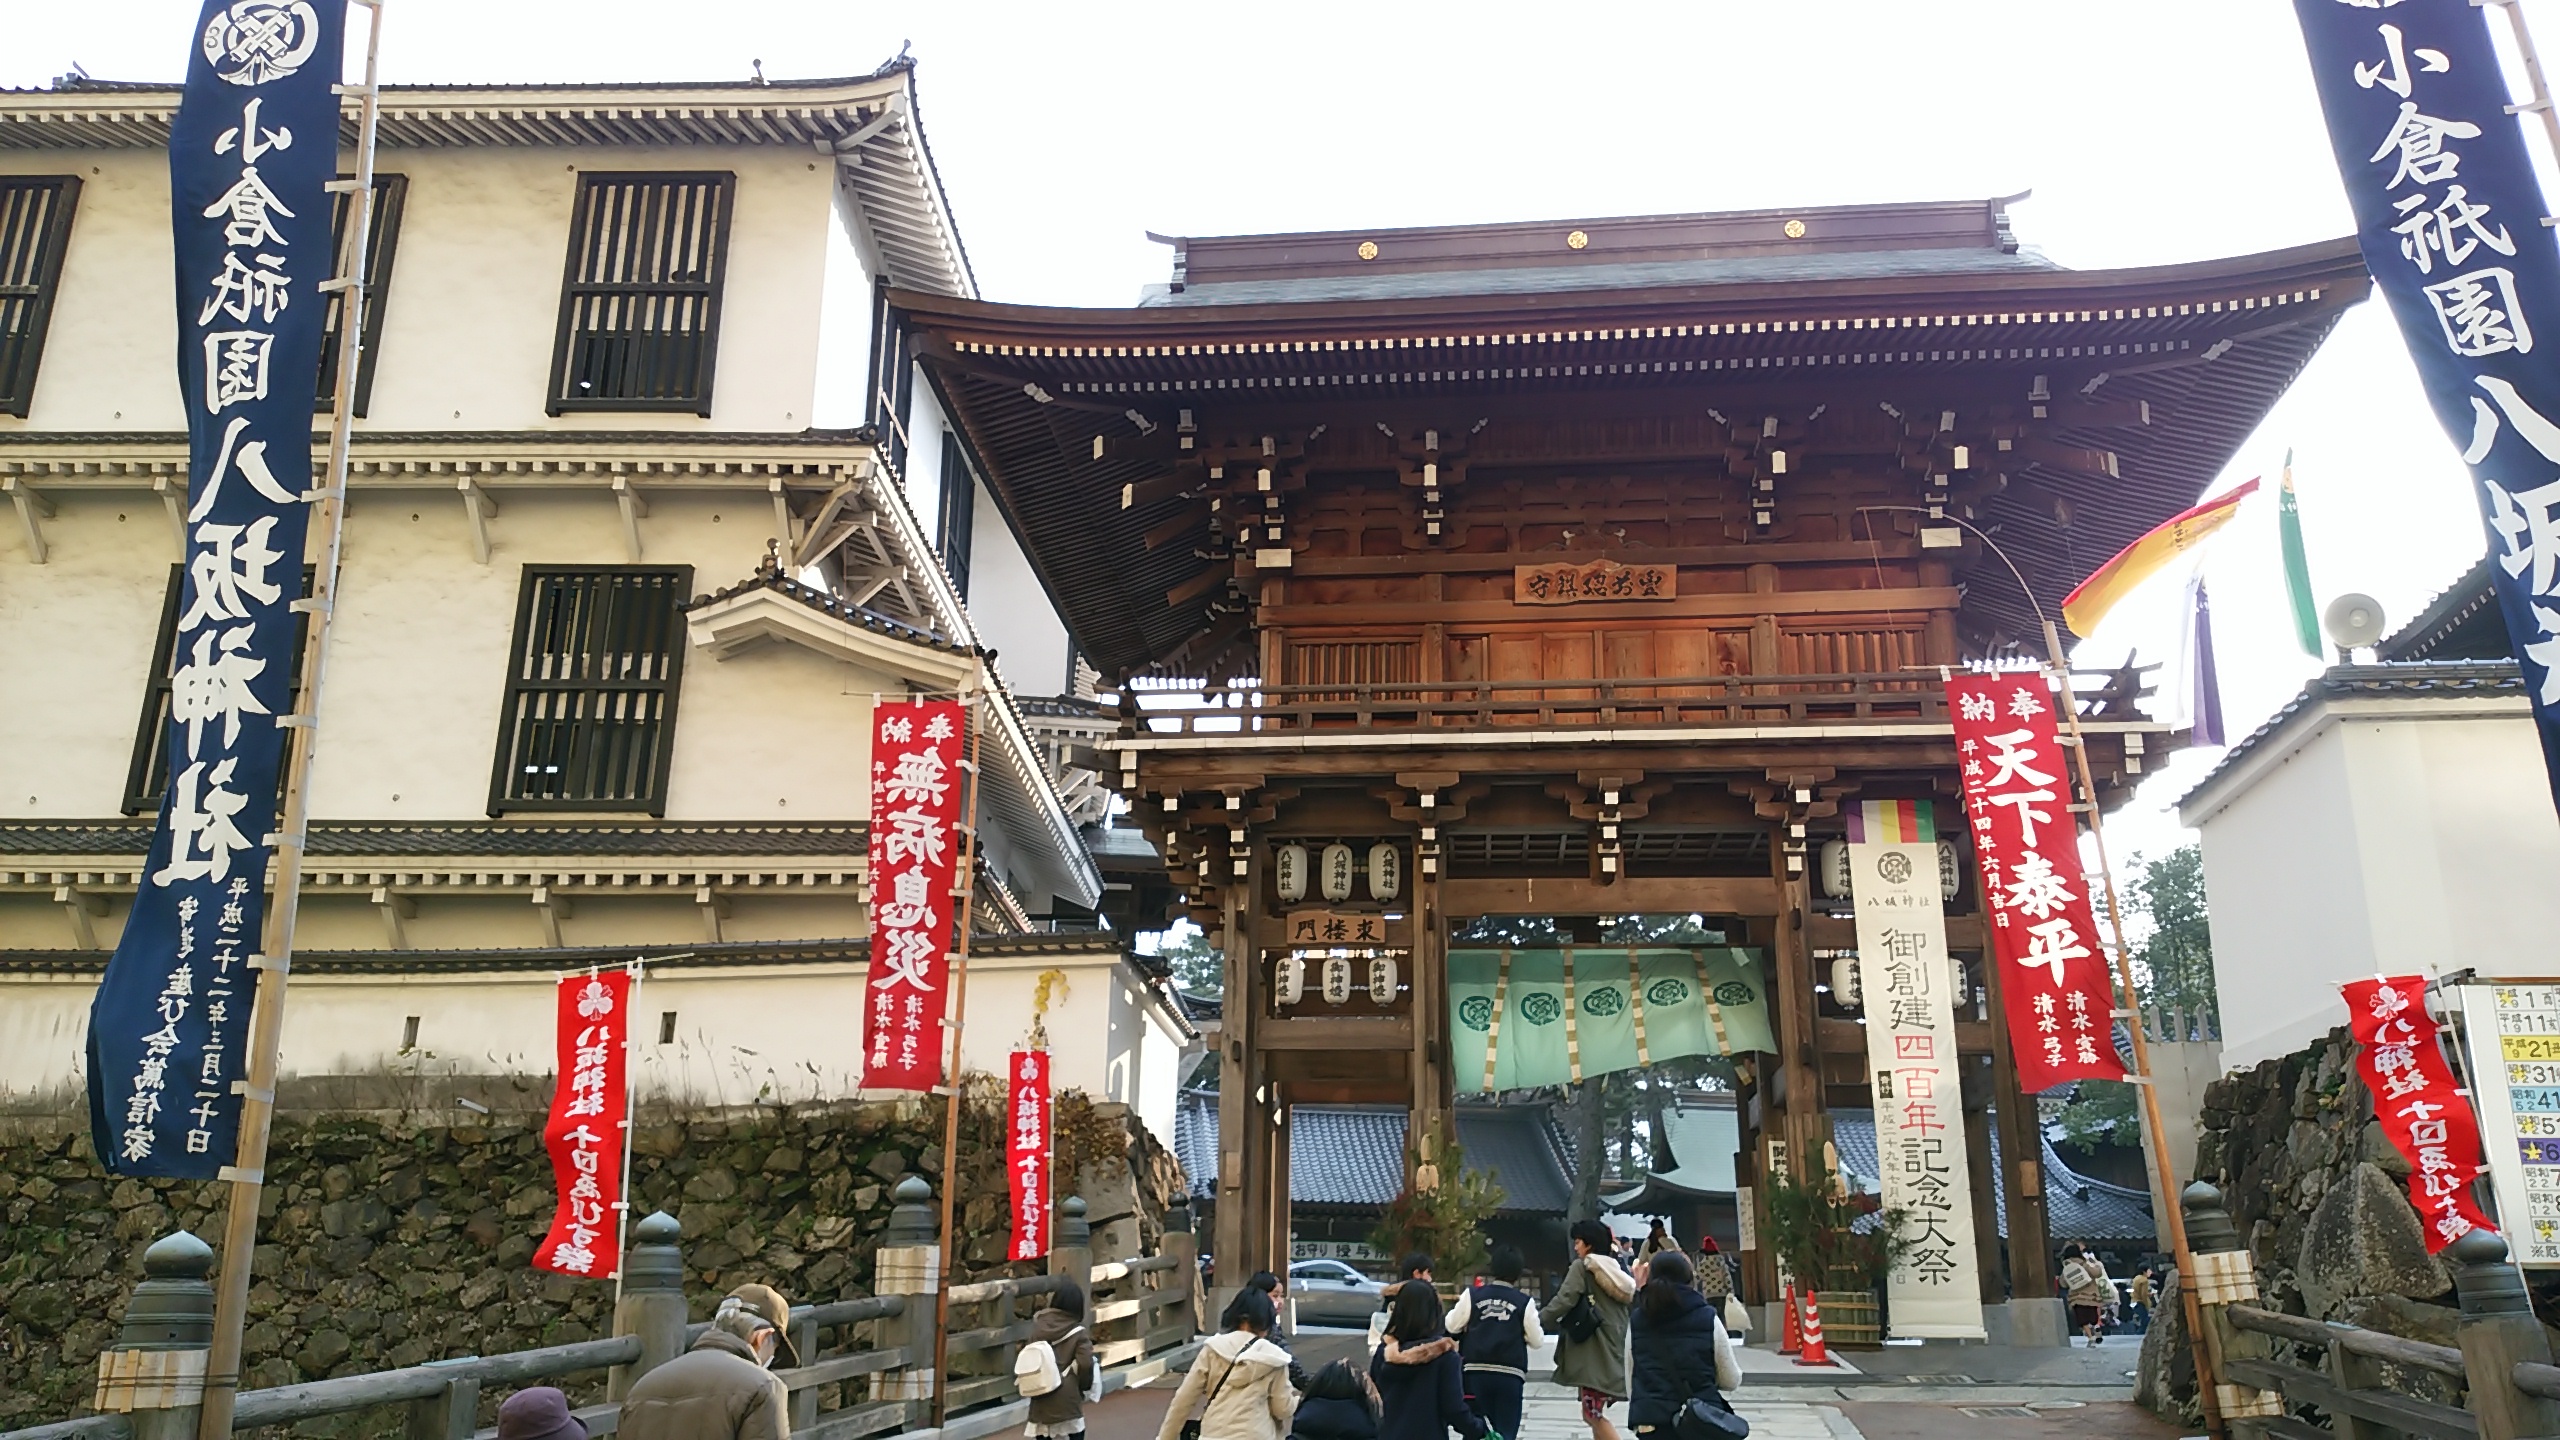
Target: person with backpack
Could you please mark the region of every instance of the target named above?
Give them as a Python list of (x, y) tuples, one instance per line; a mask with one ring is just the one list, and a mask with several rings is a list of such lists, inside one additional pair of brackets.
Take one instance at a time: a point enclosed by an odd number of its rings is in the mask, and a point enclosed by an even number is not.
[(1086, 1298), (1082, 1289), (1070, 1282), (1059, 1286), (1033, 1318), (1030, 1335), (1019, 1348), (1014, 1369), (1017, 1391), (1030, 1400), (1023, 1434), (1027, 1440), (1064, 1440), (1085, 1433), (1084, 1404), (1098, 1398), (1099, 1376), (1089, 1329), (1085, 1324)]
[(1365, 1374), (1346, 1360), (1336, 1359), (1321, 1367), (1308, 1382), (1291, 1420), (1291, 1440), (1378, 1440), (1381, 1408), (1378, 1391)]
[(1371, 1360), (1370, 1375), (1382, 1402), (1377, 1440), (1445, 1440), (1452, 1429), (1468, 1440), (1489, 1440), (1494, 1434), (1483, 1418), (1470, 1408), (1464, 1394), (1463, 1373), (1456, 1341), (1445, 1334), (1437, 1292), (1430, 1284), (1407, 1282), (1394, 1290), (1382, 1346)]
[(1739, 1363), (1714, 1304), (1696, 1288), (1694, 1266), (1682, 1251), (1668, 1250), (1652, 1256), (1646, 1281), (1633, 1306), (1630, 1331), (1631, 1381), (1628, 1420), (1637, 1435), (1660, 1434), (1667, 1438), (1692, 1400), (1703, 1400), (1712, 1411), (1732, 1414), (1723, 1393), (1742, 1384)]
[(1628, 1306), (1637, 1289), (1635, 1280), (1613, 1256), (1614, 1239), (1605, 1222), (1589, 1219), (1575, 1222), (1568, 1233), (1575, 1258), (1556, 1294), (1539, 1311), (1542, 1326), (1558, 1334), (1554, 1382), (1578, 1390), (1582, 1417), (1594, 1440), (1620, 1440), (1619, 1432), (1607, 1416), (1608, 1407), (1628, 1397)]
[(1470, 1407), (1498, 1434), (1518, 1440), (1529, 1355), (1545, 1343), (1535, 1301), (1518, 1286), (1525, 1264), (1518, 1248), (1506, 1245), (1493, 1249), (1485, 1276), (1466, 1288), (1444, 1318), (1447, 1331), (1458, 1338), (1465, 1398)]
[(1156, 1440), (1283, 1440), (1294, 1411), (1297, 1393), (1288, 1380), (1289, 1355), (1267, 1338), (1277, 1318), (1269, 1296), (1247, 1290), (1227, 1312), (1234, 1317), (1233, 1327), (1205, 1342), (1170, 1402)]
[(2078, 1241), (2066, 1244), (2060, 1277), (2073, 1324), (2094, 1348), (2102, 1344), (2106, 1309), (2114, 1297), (2113, 1284), (2102, 1263)]

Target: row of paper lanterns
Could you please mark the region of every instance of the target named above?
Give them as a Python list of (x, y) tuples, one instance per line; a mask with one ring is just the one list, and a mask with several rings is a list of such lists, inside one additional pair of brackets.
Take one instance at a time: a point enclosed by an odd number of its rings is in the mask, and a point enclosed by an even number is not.
[[(1366, 991), (1371, 1002), (1382, 1007), (1392, 1004), (1398, 991), (1399, 969), (1395, 959), (1382, 956), (1366, 960)], [(1325, 1003), (1337, 1006), (1348, 1002), (1353, 992), (1354, 960), (1338, 956), (1322, 960), (1321, 991)], [(1286, 956), (1275, 963), (1275, 990), (1279, 1005), (1296, 1006), (1305, 996), (1307, 961), (1299, 956)]]
[[(1275, 853), (1274, 876), (1279, 898), (1286, 904), (1306, 900), (1312, 878), (1320, 898), (1331, 903), (1350, 899), (1359, 867), (1353, 845), (1337, 841), (1322, 848), (1311, 877), (1309, 846), (1293, 843), (1279, 846)], [(1385, 902), (1399, 897), (1401, 885), (1401, 853), (1393, 843), (1380, 842), (1369, 847), (1366, 866), (1369, 897)]]
[[(1835, 839), (1823, 842), (1818, 854), (1818, 867), (1823, 893), (1827, 898), (1844, 900), (1852, 898), (1852, 871), (1848, 841)], [(1941, 897), (1952, 901), (1959, 889), (1963, 864), (1956, 845), (1950, 840), (1935, 841)]]

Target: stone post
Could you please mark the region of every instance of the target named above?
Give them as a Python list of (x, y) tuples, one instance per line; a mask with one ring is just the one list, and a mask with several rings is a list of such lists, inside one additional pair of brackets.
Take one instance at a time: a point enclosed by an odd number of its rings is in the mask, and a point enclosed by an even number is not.
[(2224, 1423), (2250, 1416), (2281, 1417), (2287, 1413), (2281, 1393), (2218, 1382), (2231, 1360), (2264, 1358), (2268, 1348), (2265, 1338), (2232, 1326), (2225, 1312), (2227, 1305), (2258, 1300), (2253, 1255), (2240, 1240), (2219, 1189), (2199, 1180), (2182, 1192), (2182, 1207), (2195, 1274), (2177, 1277), (2180, 1285), (2194, 1288), (2209, 1373), (2198, 1373), (2198, 1387), (2212, 1386), (2211, 1394), (2199, 1398)]
[(898, 1182), (892, 1193), (895, 1202), (874, 1261), (874, 1294), (904, 1296), (903, 1314), (876, 1322), (882, 1348), (905, 1347), (910, 1359), (906, 1368), (872, 1375), (871, 1399), (906, 1401), (908, 1427), (928, 1423), (935, 1395), (940, 1338), (936, 1328), (941, 1262), (938, 1213), (930, 1185), (912, 1174)]
[(1159, 1253), (1179, 1257), (1180, 1263), (1164, 1280), (1165, 1285), (1179, 1287), (1191, 1297), (1191, 1303), (1180, 1310), (1192, 1332), (1197, 1333), (1207, 1323), (1201, 1308), (1201, 1284), (1197, 1241), (1191, 1209), (1186, 1196), (1167, 1209)]
[(2551, 1364), (2552, 1352), (2546, 1332), (2533, 1314), (2520, 1270), (2508, 1261), (2506, 1243), (2491, 1232), (2475, 1229), (2449, 1246), (2446, 1257), (2458, 1263), (2453, 1275), (2461, 1313), (2456, 1332), (2469, 1374), (2469, 1408), (2477, 1418), (2481, 1440), (2509, 1440), (2560, 1433), (2560, 1406), (2516, 1387), (2513, 1367), (2520, 1362)]
[(1091, 1325), (1096, 1300), (1092, 1293), (1092, 1262), (1091, 1229), (1087, 1218), (1088, 1204), (1079, 1196), (1070, 1195), (1058, 1202), (1048, 1263), (1048, 1273), (1053, 1276), (1068, 1276), (1085, 1297), (1085, 1306), (1080, 1319)]
[(115, 1343), (99, 1356), (94, 1406), (100, 1412), (128, 1414), (134, 1440), (193, 1440), (199, 1423), (216, 1299), (209, 1280), (214, 1258), (209, 1246), (183, 1229), (154, 1242), (143, 1254), (145, 1277), (135, 1288)]
[(624, 1260), (621, 1295), (612, 1320), (614, 1336), (637, 1336), (641, 1342), (641, 1356), (631, 1364), (615, 1367), (609, 1375), (607, 1399), (619, 1402), (638, 1378), (684, 1351), (688, 1312), (683, 1290), (684, 1267), (678, 1243), (682, 1233), (679, 1220), (661, 1210), (647, 1216), (634, 1227), (632, 1244)]

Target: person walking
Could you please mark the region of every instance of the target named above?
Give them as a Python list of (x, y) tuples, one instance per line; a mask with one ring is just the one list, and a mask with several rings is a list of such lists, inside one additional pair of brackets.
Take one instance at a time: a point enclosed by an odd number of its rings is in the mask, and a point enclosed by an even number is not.
[(1455, 1340), (1446, 1335), (1436, 1292), (1430, 1285), (1407, 1282), (1394, 1292), (1382, 1347), (1371, 1359), (1370, 1375), (1381, 1400), (1378, 1440), (1445, 1440), (1453, 1429), (1466, 1440), (1486, 1440), (1493, 1434), (1485, 1420), (1469, 1407), (1464, 1394), (1462, 1365)]
[(1321, 1366), (1306, 1385), (1294, 1413), (1290, 1430), (1291, 1440), (1378, 1440), (1381, 1402), (1378, 1392), (1366, 1375), (1347, 1360), (1338, 1359)]
[(2133, 1331), (2138, 1334), (2146, 1334), (2150, 1326), (2155, 1294), (2155, 1284), (2151, 1270), (2137, 1269), (2130, 1283), (2129, 1305)]
[(2092, 1348), (2102, 1344), (2105, 1310), (2113, 1298), (2113, 1285), (2102, 1263), (2078, 1241), (2066, 1244), (2060, 1278), (2073, 1324)]
[(786, 1385), (768, 1368), (779, 1355), (795, 1367), (801, 1362), (788, 1335), (790, 1306), (770, 1285), (740, 1285), (721, 1301), (705, 1332), (686, 1353), (666, 1362), (633, 1383), (619, 1412), (617, 1433), (624, 1440), (788, 1440), (791, 1429)]
[(1651, 1219), (1649, 1232), (1640, 1245), (1638, 1255), (1640, 1261), (1648, 1260), (1661, 1251), (1678, 1248), (1675, 1241), (1669, 1236), (1665, 1221), (1657, 1217)]
[(1287, 1379), (1290, 1356), (1267, 1338), (1276, 1318), (1268, 1295), (1246, 1290), (1229, 1309), (1232, 1327), (1205, 1343), (1169, 1404), (1157, 1440), (1182, 1440), (1184, 1425), (1196, 1418), (1200, 1423), (1199, 1440), (1282, 1440), (1295, 1409), (1296, 1392)]
[(1374, 1355), (1384, 1342), (1386, 1328), (1395, 1299), (1402, 1289), (1417, 1282), (1425, 1289), (1436, 1293), (1432, 1256), (1419, 1251), (1406, 1254), (1400, 1264), (1398, 1280), (1384, 1287), (1380, 1297), (1379, 1309), (1371, 1315), (1368, 1340), (1370, 1352)]
[(1613, 1238), (1606, 1224), (1595, 1219), (1575, 1222), (1568, 1233), (1575, 1258), (1557, 1292), (1538, 1312), (1543, 1326), (1558, 1335), (1554, 1382), (1577, 1390), (1583, 1419), (1595, 1440), (1622, 1440), (1606, 1411), (1628, 1395), (1628, 1306), (1637, 1284), (1612, 1254)]
[(1724, 1393), (1741, 1385), (1740, 1366), (1715, 1305), (1697, 1289), (1695, 1272), (1687, 1256), (1674, 1249), (1652, 1257), (1648, 1277), (1633, 1306), (1630, 1331), (1631, 1382), (1628, 1421), (1638, 1436), (1670, 1432), (1690, 1399), (1703, 1399), (1716, 1408), (1731, 1410)]
[(1023, 1433), (1027, 1440), (1066, 1440), (1085, 1433), (1084, 1405), (1099, 1379), (1090, 1331), (1085, 1322), (1086, 1296), (1080, 1287), (1068, 1282), (1051, 1293), (1048, 1304), (1034, 1315), (1028, 1342), (1048, 1343), (1054, 1357), (1058, 1383), (1054, 1389), (1030, 1397)]
[(1234, 1329), (1239, 1313), (1237, 1307), (1244, 1293), (1259, 1293), (1271, 1303), (1275, 1320), (1269, 1339), (1290, 1356), (1288, 1375), (1293, 1388), (1303, 1393), (1310, 1379), (1295, 1356), (1293, 1326), (1288, 1322), (1284, 1286), (1280, 1276), (1267, 1270), (1255, 1272), (1246, 1282), (1244, 1288), (1221, 1316), (1220, 1330)]
[(1525, 1266), (1519, 1249), (1504, 1244), (1492, 1250), (1487, 1273), (1463, 1291), (1444, 1319), (1447, 1331), (1458, 1338), (1466, 1402), (1497, 1434), (1518, 1440), (1529, 1355), (1545, 1343), (1535, 1302), (1518, 1284)]

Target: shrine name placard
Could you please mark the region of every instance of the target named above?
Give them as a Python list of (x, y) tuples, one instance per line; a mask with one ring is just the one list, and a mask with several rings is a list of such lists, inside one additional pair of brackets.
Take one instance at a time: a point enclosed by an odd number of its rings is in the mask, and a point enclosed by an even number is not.
[(1515, 603), (1530, 605), (1559, 605), (1591, 602), (1663, 600), (1677, 598), (1678, 567), (1665, 564), (1628, 565), (1604, 558), (1584, 563), (1555, 563), (1515, 566)]
[(1288, 912), (1287, 920), (1287, 943), (1292, 946), (1382, 946), (1402, 943), (1388, 917), (1376, 912), (1355, 912), (1324, 909), (1301, 909)]

